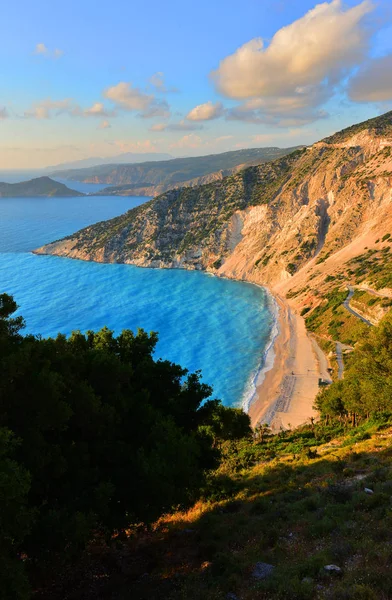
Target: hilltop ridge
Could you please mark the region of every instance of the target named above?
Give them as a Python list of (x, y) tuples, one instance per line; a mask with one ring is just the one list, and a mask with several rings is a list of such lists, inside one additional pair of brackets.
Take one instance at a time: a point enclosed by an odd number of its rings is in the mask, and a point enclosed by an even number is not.
[(204, 156), (180, 158), (169, 160), (133, 164), (111, 165), (104, 165), (88, 169), (80, 169), (64, 171), (53, 174), (63, 178), (92, 183), (103, 183), (112, 184), (109, 188), (102, 190), (100, 195), (157, 195), (168, 190), (186, 186), (193, 187), (219, 180), (248, 166), (267, 162), (290, 153), (295, 148), (287, 148), (267, 147), (265, 148), (251, 148)]
[[(102, 262), (121, 262), (143, 266), (171, 268), (203, 269), (219, 275), (268, 285), (285, 295), (291, 290), (303, 290), (296, 297), (296, 303), (311, 302), (312, 290), (322, 291), (329, 287), (324, 281), (327, 276), (335, 277), (344, 270), (348, 282), (357, 282), (349, 273), (349, 262), (364, 252), (365, 248), (375, 247), (377, 240), (392, 231), (391, 179), (392, 175), (392, 136), (390, 132), (392, 117), (391, 112), (370, 121), (371, 129), (364, 123), (348, 129), (306, 149), (298, 150), (274, 161), (245, 169), (220, 181), (199, 187), (172, 190), (114, 219), (88, 227), (73, 235), (39, 249), (38, 253), (47, 253)], [(339, 140), (332, 146), (331, 139)]]

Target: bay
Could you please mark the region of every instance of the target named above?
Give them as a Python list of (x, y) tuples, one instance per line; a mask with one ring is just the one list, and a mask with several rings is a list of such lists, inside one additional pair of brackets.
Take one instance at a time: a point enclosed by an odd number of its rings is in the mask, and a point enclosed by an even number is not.
[(204, 273), (175, 270), (142, 269), (128, 265), (93, 263), (51, 256), (40, 256), (32, 254), (33, 249), (72, 233), (89, 224), (116, 216), (149, 199), (145, 198), (90, 196), (82, 198), (46, 198), (0, 199), (0, 293), (6, 292), (14, 296), (26, 321), (26, 332), (54, 337), (58, 332), (68, 334), (75, 330), (96, 330), (106, 325), (117, 333), (126, 327), (135, 330), (139, 327), (160, 333), (155, 356), (173, 361), (192, 371), (201, 370), (205, 382), (213, 386), (214, 395), (230, 406), (239, 406), (253, 391), (253, 381), (264, 360), (264, 352), (270, 337), (274, 319), (265, 290), (250, 284), (217, 278)]

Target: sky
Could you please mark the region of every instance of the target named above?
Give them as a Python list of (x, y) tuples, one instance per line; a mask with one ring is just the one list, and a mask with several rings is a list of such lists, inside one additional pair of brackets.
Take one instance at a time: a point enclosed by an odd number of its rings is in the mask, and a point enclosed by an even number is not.
[(252, 147), (275, 146), (284, 147), (311, 143), (347, 126), (392, 109), (392, 0), (346, 0), (332, 0), (318, 4), (306, 0), (200, 0), (196, 3), (176, 0), (151, 0), (147, 3), (122, 0), (100, 3), (90, 0), (17, 0), (4, 6), (0, 45), (0, 169), (32, 169), (95, 156), (112, 157), (124, 152), (164, 152), (176, 156), (194, 156)]

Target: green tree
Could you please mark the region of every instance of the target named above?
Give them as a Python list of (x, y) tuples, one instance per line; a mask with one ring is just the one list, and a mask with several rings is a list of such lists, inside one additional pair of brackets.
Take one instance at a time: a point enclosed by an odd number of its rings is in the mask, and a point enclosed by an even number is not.
[(354, 426), (360, 420), (377, 413), (392, 413), (392, 312), (389, 312), (376, 328), (375, 326), (366, 338), (364, 342), (358, 343), (349, 360), (344, 379), (333, 384), (319, 394), (316, 400), (316, 407), (323, 417), (345, 419), (350, 416)]
[(0, 428), (0, 583), (0, 600), (7, 600), (11, 598), (23, 599), (29, 597), (29, 589), (27, 579), (23, 569), (23, 565), (18, 555), (25, 537), (28, 532), (32, 522), (33, 512), (27, 508), (27, 496), (30, 485), (30, 477), (26, 470), (17, 463), (13, 458), (17, 443), (11, 432), (4, 428)]
[(9, 431), (20, 441), (14, 449), (14, 459), (29, 482), (28, 508), (35, 516), (19, 545), (32, 561), (51, 561), (56, 552), (77, 554), (95, 531), (109, 536), (137, 521), (148, 523), (174, 506), (190, 502), (203, 484), (208, 470), (216, 468), (219, 458), (217, 439), (236, 439), (250, 434), (250, 418), (240, 410), (224, 408), (218, 400), (209, 400), (212, 389), (202, 382), (200, 372), (190, 374), (177, 364), (152, 358), (158, 335), (154, 333), (124, 331), (117, 337), (107, 327), (98, 332), (75, 332), (68, 338), (63, 335), (47, 339), (20, 335), (23, 318), (11, 316), (17, 307), (12, 298), (3, 294), (0, 307), (0, 427)]

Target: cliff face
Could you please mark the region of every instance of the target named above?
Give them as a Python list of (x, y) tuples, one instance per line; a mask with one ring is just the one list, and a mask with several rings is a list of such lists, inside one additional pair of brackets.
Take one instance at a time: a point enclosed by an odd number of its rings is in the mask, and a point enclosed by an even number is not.
[(42, 247), (38, 252), (104, 262), (123, 262), (142, 266), (197, 269), (205, 269), (220, 275), (269, 285), (284, 294), (288, 292), (300, 302), (317, 302), (317, 295), (329, 286), (329, 281), (335, 278), (353, 283), (353, 261), (371, 248), (375, 251), (388, 251), (388, 241), (379, 241), (392, 231), (392, 112), (382, 117), (327, 139), (307, 149), (300, 150), (273, 162), (249, 168), (220, 181), (199, 187), (173, 190), (115, 219), (89, 227), (61, 241)]

